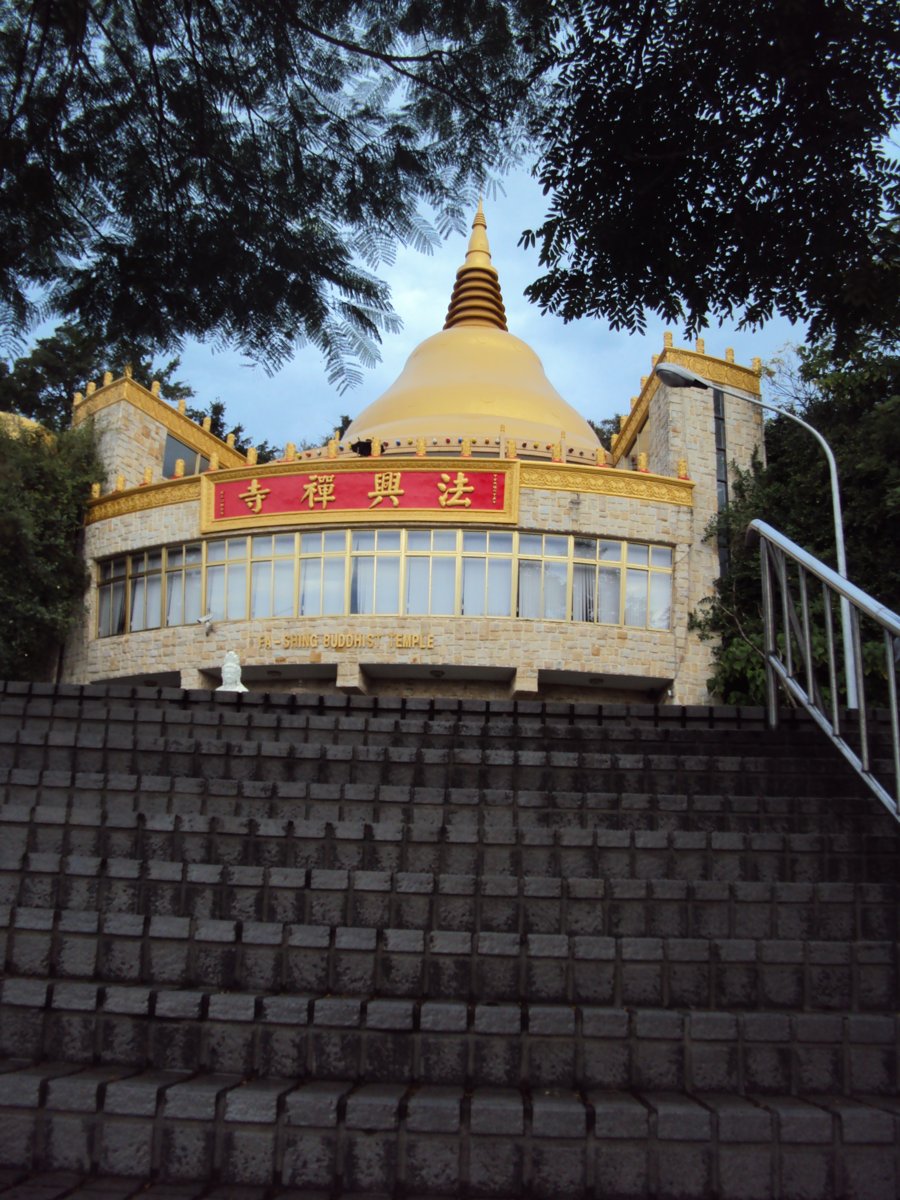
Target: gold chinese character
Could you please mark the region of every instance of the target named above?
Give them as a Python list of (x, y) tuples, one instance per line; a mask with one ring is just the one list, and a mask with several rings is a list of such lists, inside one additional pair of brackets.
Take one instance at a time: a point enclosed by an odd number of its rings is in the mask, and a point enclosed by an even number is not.
[(254, 478), (246, 491), (239, 494), (239, 498), (243, 500), (249, 509), (255, 514), (259, 514), (265, 499), (270, 493), (270, 489), (260, 488), (258, 479)]
[(390, 499), (394, 508), (399, 506), (399, 497), (405, 494), (404, 489), (400, 488), (401, 478), (401, 472), (385, 472), (374, 474), (374, 490), (367, 493), (372, 502), (368, 505), (370, 509), (376, 507), (385, 499)]
[(334, 486), (335, 475), (309, 475), (310, 482), (305, 485), (301, 502), (307, 502), (312, 510), (316, 504), (320, 503), (324, 511), (328, 504), (335, 501)]
[(470, 507), (471, 503), (468, 493), (474, 492), (474, 486), (469, 485), (467, 476), (462, 472), (457, 472), (455, 479), (451, 484), (450, 474), (441, 473), (441, 481), (437, 485), (439, 493), (439, 503), (441, 507)]

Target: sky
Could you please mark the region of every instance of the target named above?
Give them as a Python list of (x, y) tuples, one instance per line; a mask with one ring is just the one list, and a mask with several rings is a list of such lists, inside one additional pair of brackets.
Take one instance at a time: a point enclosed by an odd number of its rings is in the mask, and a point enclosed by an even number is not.
[[(385, 335), (378, 368), (364, 370), (363, 384), (342, 394), (327, 381), (322, 358), (312, 347), (300, 348), (293, 360), (272, 376), (237, 353), (190, 341), (184, 346), (179, 377), (194, 387), (200, 407), (216, 399), (224, 401), (229, 421), (241, 424), (254, 442), (265, 440), (280, 448), (286, 442), (315, 441), (329, 434), (344, 413), (353, 417), (385, 391), (400, 373), (409, 354), (423, 340), (441, 329), (458, 267), (464, 259), (468, 236), (452, 235), (433, 256), (399, 247), (394, 265), (379, 272), (391, 286), (393, 307), (404, 324), (400, 334)], [(640, 390), (640, 378), (651, 371), (651, 356), (662, 349), (665, 324), (651, 317), (645, 336), (611, 331), (605, 323), (593, 318), (565, 324), (561, 319), (543, 314), (523, 297), (523, 288), (540, 274), (536, 250), (527, 251), (517, 245), (522, 229), (538, 226), (547, 207), (538, 184), (523, 170), (504, 179), (505, 194), (484, 201), (493, 264), (498, 271), (510, 331), (528, 343), (541, 359), (548, 377), (559, 393), (585, 417), (597, 421), (629, 410), (630, 398)], [(803, 331), (778, 318), (756, 334), (714, 325), (704, 333), (707, 353), (723, 358), (726, 347), (734, 347), (736, 362), (749, 365), (754, 355), (769, 360), (787, 343), (802, 341)], [(672, 327), (675, 345), (689, 345), (681, 330)]]

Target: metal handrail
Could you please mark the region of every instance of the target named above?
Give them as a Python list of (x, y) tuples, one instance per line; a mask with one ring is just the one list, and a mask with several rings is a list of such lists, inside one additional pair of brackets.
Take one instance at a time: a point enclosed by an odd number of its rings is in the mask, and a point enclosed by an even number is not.
[[(802, 705), (896, 820), (900, 820), (900, 730), (898, 726), (898, 656), (900, 652), (900, 615), (887, 608), (765, 522), (754, 519), (748, 529), (748, 536), (759, 537), (763, 596), (768, 722), (773, 729), (778, 722), (777, 687), (780, 682), (792, 699)], [(882, 629), (891, 741), (893, 788), (876, 775), (873, 765), (870, 710), (862, 664), (861, 617), (869, 619)], [(850, 609), (849, 635), (853, 643), (858, 709), (841, 712), (840, 689), (849, 683), (841, 674), (832, 603), (833, 594)], [(810, 577), (820, 584), (822, 596), (821, 630), (825, 637), (824, 664), (816, 658), (813, 633), (818, 631), (810, 602)], [(817, 671), (827, 671), (828, 700), (823, 694)], [(849, 724), (855, 725), (858, 750), (847, 740)]]

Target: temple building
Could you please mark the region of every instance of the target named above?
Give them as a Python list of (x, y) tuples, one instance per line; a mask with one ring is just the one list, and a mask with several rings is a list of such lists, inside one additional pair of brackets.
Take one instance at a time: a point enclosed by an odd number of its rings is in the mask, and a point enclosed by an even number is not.
[(535, 352), (509, 330), (480, 205), (443, 329), (414, 349), (397, 381), (324, 446), (300, 451), (288, 442), (279, 461), (262, 465), (215, 436), (127, 373), (75, 396), (74, 423), (93, 420), (110, 482), (91, 499), (83, 542), (91, 574), (83, 619), (67, 644), (62, 677), (69, 682), (118, 682), (216, 688), (226, 652), (236, 651), (249, 689), (701, 703), (707, 700), (710, 649), (689, 628), (689, 614), (708, 593), (719, 570), (719, 548), (703, 536), (726, 492), (731, 464), (747, 465), (763, 437), (759, 410), (738, 397), (759, 397), (760, 368), (706, 355), (703, 347), (675, 348), (668, 334), (657, 361), (684, 365), (709, 381), (712, 391), (667, 388), (654, 373), (642, 380), (609, 450), (550, 383)]

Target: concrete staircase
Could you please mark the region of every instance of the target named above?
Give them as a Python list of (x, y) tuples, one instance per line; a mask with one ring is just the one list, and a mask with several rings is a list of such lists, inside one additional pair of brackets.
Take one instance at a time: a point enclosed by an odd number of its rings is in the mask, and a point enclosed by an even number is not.
[(789, 714), (777, 734), (765, 731), (762, 710), (207, 693), (121, 687), (6, 685), (0, 695), (0, 924), (5, 964), (0, 1020), (0, 1197), (334, 1197), (341, 1196), (751, 1200), (853, 1197), (877, 1200), (898, 1195), (897, 829), (808, 722)]

